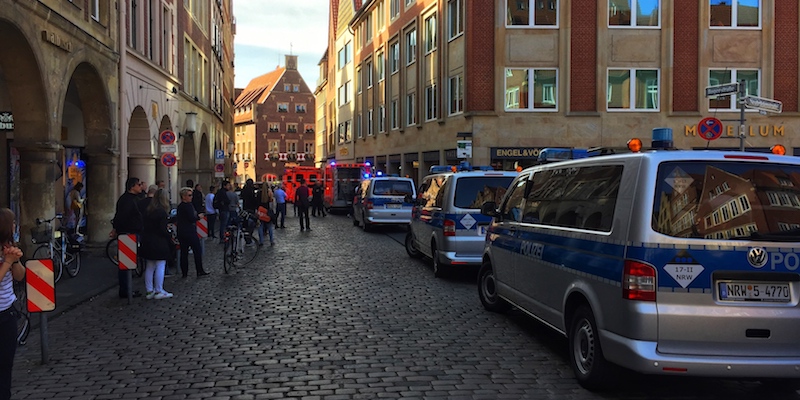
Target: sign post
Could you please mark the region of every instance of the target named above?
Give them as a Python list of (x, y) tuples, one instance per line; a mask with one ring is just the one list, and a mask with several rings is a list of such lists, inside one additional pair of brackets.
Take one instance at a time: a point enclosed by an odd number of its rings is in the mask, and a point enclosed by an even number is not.
[[(176, 159), (174, 154), (177, 152), (177, 146), (176, 142), (177, 138), (176, 134), (170, 130), (164, 130), (159, 135), (159, 141), (161, 144), (160, 150), (162, 154), (161, 160), (162, 164), (167, 167), (168, 179), (167, 178), (168, 197), (170, 202), (172, 202), (171, 189), (171, 174), (172, 166), (175, 165)], [(165, 162), (165, 156), (170, 155)], [(171, 165), (167, 165), (168, 161), (173, 163)]]

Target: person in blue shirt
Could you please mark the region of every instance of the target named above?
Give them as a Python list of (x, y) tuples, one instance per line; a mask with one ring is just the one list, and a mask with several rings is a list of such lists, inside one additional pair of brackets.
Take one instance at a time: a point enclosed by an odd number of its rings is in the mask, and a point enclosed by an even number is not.
[[(285, 224), (284, 224), (286, 212), (286, 205), (287, 193), (283, 189), (283, 184), (278, 184), (277, 188), (274, 192), (275, 199), (276, 203), (276, 227), (281, 228), (285, 228)], [(277, 223), (278, 215), (280, 218), (280, 224)]]

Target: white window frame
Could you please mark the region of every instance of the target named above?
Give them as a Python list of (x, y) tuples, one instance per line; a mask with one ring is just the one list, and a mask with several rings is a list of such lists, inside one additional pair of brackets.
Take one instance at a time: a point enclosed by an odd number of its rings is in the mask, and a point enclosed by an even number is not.
[[(560, 76), (558, 68), (505, 68), (504, 94), (505, 92), (504, 107), (506, 112), (559, 112), (558, 101), (558, 89)], [(535, 99), (536, 93), (535, 88), (537, 83), (533, 80), (537, 71), (555, 71), (555, 85), (546, 85), (553, 87), (548, 96), (553, 98), (551, 102), (546, 100), (544, 90), (542, 94), (542, 103), (554, 105), (556, 107), (549, 108), (535, 107), (536, 102)], [(528, 77), (527, 87), (529, 88), (527, 102), (528, 108), (519, 108), (519, 96), (520, 88), (516, 87), (509, 89), (507, 79), (511, 70), (520, 70), (527, 71)], [(543, 89), (545, 88), (545, 84), (543, 84)]]
[(357, 137), (360, 139), (364, 138), (362, 128), (362, 114), (358, 113), (356, 120), (356, 127)]
[[(747, 71), (749, 72), (756, 71), (758, 76), (757, 80), (758, 86), (756, 93), (751, 93), (753, 92), (752, 88), (748, 87), (745, 93), (749, 95), (760, 96), (760, 89), (762, 85), (761, 81), (762, 77), (762, 73), (761, 69), (753, 68), (732, 68), (728, 69), (716, 68), (710, 68), (708, 71), (708, 78), (709, 86), (715, 86), (735, 82), (739, 82), (738, 75), (737, 77), (739, 71)], [(730, 99), (730, 108), (711, 108), (709, 99), (706, 104), (708, 107), (709, 111), (729, 112), (736, 112), (740, 111), (738, 104), (738, 92), (729, 95)], [(731, 71), (731, 78), (732, 82), (720, 82), (716, 79), (712, 81), (711, 74), (712, 71)], [(752, 109), (745, 109), (746, 112), (758, 112), (758, 110)], [(712, 85), (711, 82), (715, 82)]]
[(437, 25), (436, 17), (438, 16), (434, 13), (428, 17), (424, 21), (424, 50), (426, 55), (435, 51), (437, 47), (437, 30), (436, 23)]
[(99, 22), (100, 20), (100, 8), (99, 1), (101, 0), (90, 0), (90, 10), (91, 18)]
[(411, 93), (406, 95), (406, 126), (416, 126), (416, 102), (415, 93)]
[(377, 52), (376, 57), (376, 61), (375, 63), (377, 71), (378, 78), (378, 82), (384, 81), (385, 77), (385, 63), (384, 52), (382, 49)]
[[(448, 78), (448, 115), (451, 116), (461, 114), (463, 113), (463, 104), (464, 100), (463, 87), (463, 74), (458, 74)], [(454, 83), (458, 89), (460, 93), (456, 93), (455, 96), (458, 96), (458, 100), (454, 95), (453, 91)]]
[(379, 133), (383, 133), (388, 132), (386, 128), (386, 109), (384, 104), (380, 104), (379, 106), (378, 121), (378, 131)]
[(400, 45), (399, 40), (389, 45), (389, 56), (388, 56), (390, 68), (390, 73), (393, 74), (399, 72), (400, 60), (400, 48), (399, 50)]
[(751, 30), (758, 30), (762, 29), (763, 2), (762, 0), (758, 0), (758, 26), (738, 26), (738, 4), (740, 0), (724, 0), (731, 3), (731, 26), (715, 26), (711, 24), (711, 2), (707, 1), (709, 5), (708, 11), (709, 19), (708, 24), (710, 29), (728, 29)]
[[(530, 7), (530, 3), (539, 0), (525, 0), (528, 1), (529, 16), (530, 23), (526, 25), (514, 25), (508, 24), (508, 18), (503, 18), (505, 19), (504, 23), (506, 28), (513, 29), (529, 29), (533, 28), (540, 29), (558, 29), (560, 22), (560, 16), (561, 0), (556, 0), (555, 6), (556, 22), (554, 25), (537, 25), (535, 22), (535, 7)], [(519, 0), (506, 0), (506, 8), (503, 9), (508, 13), (508, 2), (516, 2)]]
[(607, 22), (608, 29), (629, 29), (633, 28), (638, 29), (661, 29), (662, 11), (662, 0), (656, 0), (658, 4), (657, 6), (658, 12), (658, 20), (657, 24), (653, 26), (647, 25), (639, 25), (637, 20), (638, 16), (636, 11), (638, 8), (638, 2), (643, 0), (629, 0), (631, 5), (631, 21), (630, 25), (612, 25), (610, 22), (610, 14), (613, 7), (612, 2), (614, 0), (607, 0), (608, 9)]
[(448, 36), (448, 40), (452, 40), (464, 34), (464, 0), (448, 0), (447, 6)]
[(406, 0), (405, 3), (405, 4), (407, 7), (412, 5), (417, 2), (415, 1), (417, 0)]
[[(608, 68), (606, 75), (606, 89), (607, 93), (606, 110), (608, 112), (660, 112), (661, 74), (660, 68)], [(629, 91), (630, 107), (626, 108), (609, 108), (608, 104), (613, 94), (610, 89), (608, 82), (609, 76), (609, 71), (628, 71), (631, 82), (636, 82), (636, 72), (641, 70), (652, 71), (657, 71), (658, 100), (655, 103), (656, 107), (652, 109), (642, 108), (636, 108), (636, 85), (629, 85)], [(646, 89), (646, 95), (650, 95), (649, 89)]]
[(368, 89), (372, 87), (373, 85), (373, 72), (372, 61), (367, 61), (364, 69), (366, 76), (367, 87)]
[(416, 27), (405, 34), (406, 63), (407, 66), (412, 64), (416, 61), (417, 45), (417, 32)]
[(399, 119), (399, 105), (397, 99), (393, 99), (391, 102), (390, 118), (391, 130), (395, 130), (399, 129), (400, 122)]
[(425, 90), (425, 122), (434, 121), (437, 117), (437, 89), (436, 84), (426, 85)]
[(369, 108), (367, 114), (367, 136), (374, 136), (373, 120), (374, 116), (373, 118), (374, 113), (372, 108)]
[(394, 20), (398, 18), (400, 14), (400, 0), (390, 0), (390, 20)]

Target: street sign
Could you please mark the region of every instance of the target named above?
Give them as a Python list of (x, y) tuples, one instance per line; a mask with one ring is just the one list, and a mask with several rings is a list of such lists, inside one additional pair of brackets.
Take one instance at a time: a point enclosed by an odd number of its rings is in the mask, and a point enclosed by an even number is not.
[(224, 164), (215, 164), (215, 172), (224, 172)]
[(165, 130), (160, 133), (159, 138), (160, 143), (166, 145), (170, 145), (174, 144), (176, 140), (176, 136), (174, 132), (170, 130)]
[(457, 158), (472, 158), (472, 140), (457, 140)]
[(701, 120), (698, 125), (698, 132), (702, 138), (709, 141), (717, 139), (721, 136), (723, 132), (723, 128), (722, 123), (718, 118), (708, 117)]
[(215, 160), (224, 160), (224, 151), (220, 149), (215, 149), (214, 154), (215, 154), (214, 156)]
[(773, 113), (782, 113), (782, 102), (776, 100), (764, 98), (753, 96), (749, 96), (744, 98), (745, 107)]
[(177, 146), (176, 144), (166, 145), (165, 144), (160, 146), (160, 152), (163, 153), (176, 153), (177, 151)]
[(736, 93), (739, 89), (739, 84), (737, 82), (730, 83), (721, 85), (711, 86), (705, 88), (705, 97), (711, 97), (722, 96)]
[(161, 157), (162, 166), (163, 165), (167, 167), (171, 167), (175, 165), (177, 161), (174, 153), (164, 153)]

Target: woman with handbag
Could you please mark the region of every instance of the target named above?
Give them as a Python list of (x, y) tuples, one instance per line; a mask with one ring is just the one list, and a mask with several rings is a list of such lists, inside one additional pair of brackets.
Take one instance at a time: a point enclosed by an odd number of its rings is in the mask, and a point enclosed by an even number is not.
[(259, 238), (259, 245), (263, 245), (264, 241), (265, 231), (269, 234), (270, 245), (274, 245), (274, 229), (276, 221), (276, 202), (274, 194), (271, 188), (265, 184), (265, 185), (261, 191), (259, 202), (258, 212), (260, 221)]

